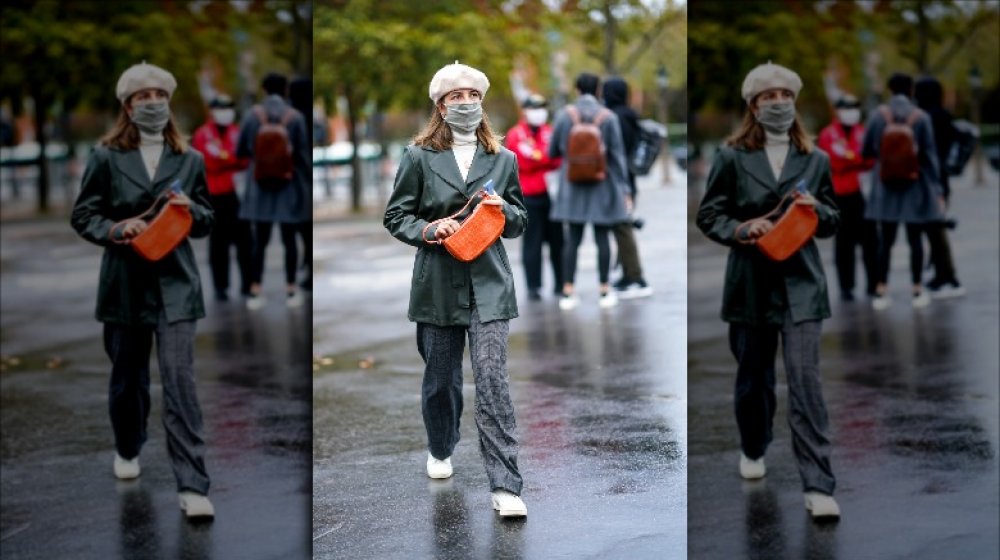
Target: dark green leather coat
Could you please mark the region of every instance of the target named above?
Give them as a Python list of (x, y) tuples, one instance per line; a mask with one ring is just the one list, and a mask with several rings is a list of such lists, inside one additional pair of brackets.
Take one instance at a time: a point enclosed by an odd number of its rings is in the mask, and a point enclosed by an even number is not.
[(807, 154), (800, 152), (792, 146), (787, 157), (780, 181), (776, 181), (764, 150), (747, 151), (740, 148), (722, 147), (716, 154), (697, 217), (697, 226), (711, 239), (730, 247), (726, 273), (721, 316), (724, 321), (758, 325), (781, 325), (789, 307), (794, 322), (823, 319), (830, 316), (827, 282), (816, 243), (812, 239), (798, 252), (783, 262), (774, 262), (763, 256), (755, 246), (738, 243), (734, 237), (736, 228), (741, 222), (762, 216), (776, 207), (784, 195), (795, 188), (800, 179), (804, 179), (808, 190), (817, 200), (816, 210), (819, 220), (816, 237), (829, 237), (835, 233), (839, 223), (839, 212), (833, 200), (832, 181), (828, 157), (821, 151), (815, 150)]
[(205, 315), (200, 277), (190, 242), (186, 240), (173, 251), (158, 262), (151, 263), (141, 258), (129, 246), (112, 242), (108, 236), (114, 223), (139, 215), (151, 207), (159, 194), (167, 190), (174, 179), (180, 179), (182, 189), (192, 201), (191, 208), (193, 219), (191, 237), (204, 237), (210, 232), (214, 217), (208, 198), (204, 164), (201, 154), (191, 149), (179, 154), (166, 147), (161, 158), (154, 181), (150, 181), (138, 150), (123, 151), (101, 145), (93, 150), (84, 173), (80, 193), (71, 215), (71, 225), (85, 239), (105, 248), (101, 265), (97, 299), (96, 317), (99, 321), (128, 325), (155, 325), (161, 309), (165, 310), (168, 322), (199, 319)]
[[(518, 313), (510, 261), (500, 239), (473, 262), (464, 263), (454, 259), (442, 246), (429, 244), (422, 239), (422, 231), (427, 223), (459, 211), (467, 202), (489, 179), (493, 179), (493, 187), (504, 200), (503, 210), (506, 220), (502, 237), (513, 238), (521, 235), (526, 226), (527, 220), (514, 154), (505, 148), (496, 154), (488, 154), (479, 146), (466, 180), (462, 181), (452, 150), (438, 152), (433, 149), (411, 145), (404, 150), (395, 180), (394, 190), (388, 202), (384, 217), (384, 225), (394, 237), (417, 248), (412, 277), (408, 316), (411, 321), (444, 326), (469, 326), (473, 296), (482, 322), (515, 318)], [(427, 236), (432, 237), (433, 227)]]

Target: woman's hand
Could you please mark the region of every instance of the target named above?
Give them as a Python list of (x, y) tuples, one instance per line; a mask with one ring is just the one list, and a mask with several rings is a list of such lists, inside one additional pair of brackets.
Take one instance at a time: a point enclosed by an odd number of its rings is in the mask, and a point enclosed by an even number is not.
[(186, 206), (190, 206), (191, 202), (190, 198), (184, 193), (177, 194), (172, 194), (169, 198), (169, 203), (172, 204)]
[(434, 233), (434, 238), (437, 240), (443, 240), (457, 232), (460, 226), (458, 222), (452, 219), (446, 219), (438, 224)]
[(813, 195), (808, 193), (806, 194), (800, 194), (794, 197), (794, 203), (804, 205), (816, 207), (817, 201)]
[(754, 221), (746, 228), (745, 233), (746, 238), (754, 240), (762, 236), (773, 229), (773, 223), (766, 219), (758, 219)]
[(481, 203), (487, 205), (501, 206), (504, 204), (504, 200), (498, 195), (488, 195), (483, 198)]
[(124, 239), (131, 239), (137, 236), (147, 229), (148, 225), (143, 219), (131, 219), (124, 223), (121, 230), (121, 237)]

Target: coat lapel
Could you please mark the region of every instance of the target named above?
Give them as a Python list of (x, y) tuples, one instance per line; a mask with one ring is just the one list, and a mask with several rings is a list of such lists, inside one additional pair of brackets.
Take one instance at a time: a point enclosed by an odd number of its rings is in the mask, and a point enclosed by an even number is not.
[(115, 155), (114, 159), (115, 165), (122, 174), (126, 176), (137, 185), (148, 191), (152, 187), (151, 182), (142, 160), (139, 150), (130, 150), (122, 152), (112, 151)]
[(429, 163), (431, 170), (447, 183), (465, 195), (465, 183), (462, 179), (453, 153), (450, 149), (445, 151), (436, 152), (431, 158)]
[[(477, 146), (477, 151), (467, 177), (466, 185), (471, 185), (481, 178), (488, 174), (492, 169), (496, 162), (498, 154), (489, 154), (481, 146)], [(495, 190), (498, 185), (494, 185)]]
[(158, 190), (157, 187), (160, 183), (172, 178), (177, 174), (183, 158), (165, 145), (165, 148), (156, 171), (156, 175), (152, 183), (154, 191)]
[(778, 183), (779, 192), (785, 189), (781, 188), (788, 182), (800, 176), (805, 168), (808, 158), (796, 148), (793, 145), (786, 158), (782, 171), (781, 177)]
[(745, 171), (763, 185), (772, 190), (777, 191), (778, 185), (770, 166), (765, 150), (761, 149), (748, 152), (744, 152), (744, 156), (740, 158), (741, 164)]

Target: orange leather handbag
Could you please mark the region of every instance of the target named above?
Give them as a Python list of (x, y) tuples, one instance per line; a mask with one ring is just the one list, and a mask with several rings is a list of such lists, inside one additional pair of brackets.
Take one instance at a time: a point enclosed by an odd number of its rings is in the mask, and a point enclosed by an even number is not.
[(470, 262), (476, 259), (492, 245), (502, 234), (505, 224), (505, 219), (501, 206), (480, 204), (475, 207), (471, 214), (462, 221), (458, 230), (443, 241), (439, 240), (428, 240), (426, 235), (429, 228), (448, 219), (453, 219), (460, 215), (478, 198), (484, 198), (494, 193), (491, 186), (493, 180), (489, 180), (483, 189), (474, 195), (459, 212), (445, 218), (433, 221), (427, 224), (422, 231), (422, 236), (429, 244), (442, 244), (449, 253), (456, 259), (463, 262)]
[[(798, 204), (793, 200), (784, 208), (786, 201), (795, 196), (797, 192), (803, 192), (801, 188), (786, 195), (774, 210), (759, 218), (741, 223), (736, 230), (736, 238), (742, 243), (753, 243), (768, 258), (774, 261), (784, 261), (801, 249), (813, 236), (818, 226), (818, 217), (813, 207), (809, 205)], [(760, 219), (769, 219), (782, 212), (780, 217), (770, 231), (755, 240), (746, 241), (742, 240), (741, 232), (753, 222)]]
[[(175, 183), (171, 190), (161, 195), (147, 211), (131, 219), (143, 219), (148, 220), (147, 228), (142, 232), (130, 240), (116, 242), (129, 244), (140, 256), (149, 261), (155, 262), (160, 260), (176, 248), (189, 234), (193, 223), (193, 219), (188, 206), (176, 203), (171, 200), (171, 195), (175, 192), (179, 192), (179, 183)], [(115, 224), (110, 231), (112, 239), (117, 228), (122, 227), (130, 220), (125, 220)]]

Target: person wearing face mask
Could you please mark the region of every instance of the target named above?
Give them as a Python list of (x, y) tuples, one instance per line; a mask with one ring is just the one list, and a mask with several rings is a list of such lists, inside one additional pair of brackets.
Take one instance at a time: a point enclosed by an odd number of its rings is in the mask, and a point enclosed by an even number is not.
[(556, 294), (561, 294), (563, 240), (562, 225), (549, 219), (551, 200), (547, 190), (545, 174), (559, 168), (561, 162), (560, 158), (551, 158), (548, 153), (552, 130), (548, 122), (547, 100), (539, 94), (530, 94), (522, 103), (523, 118), (506, 134), (505, 144), (517, 157), (520, 180), (528, 215), (528, 225), (523, 237), (522, 254), (529, 299), (539, 301), (542, 281), (542, 260), (543, 245), (548, 244)]
[(835, 102), (836, 119), (821, 131), (816, 145), (830, 157), (835, 202), (841, 213), (841, 224), (836, 235), (834, 252), (842, 301), (852, 301), (854, 297), (856, 250), (860, 245), (867, 283), (865, 292), (871, 297), (875, 296), (877, 256), (877, 236), (874, 223), (864, 218), (864, 197), (861, 191), (860, 173), (871, 169), (875, 163), (873, 159), (861, 157), (861, 151), (865, 128), (861, 124), (861, 109), (857, 98), (851, 95), (844, 95)]
[(210, 119), (195, 131), (192, 140), (192, 147), (203, 155), (205, 162), (209, 195), (209, 199), (215, 212), (216, 222), (209, 239), (209, 259), (217, 301), (227, 301), (230, 272), (230, 247), (235, 246), (241, 281), (241, 295), (249, 297), (252, 274), (251, 265), (251, 234), (249, 222), (239, 219), (239, 199), (236, 193), (234, 175), (248, 166), (248, 159), (236, 157), (236, 145), (239, 134), (239, 127), (235, 122), (236, 113), (234, 101), (229, 96), (221, 94), (214, 97), (209, 103)]
[[(451, 456), (460, 436), (459, 423), (462, 411), (462, 365), (466, 336), (468, 337), (476, 397), (475, 420), (479, 435), (479, 445), (490, 486), (492, 507), (503, 517), (526, 516), (526, 507), (520, 496), (523, 480), (517, 465), (518, 445), (513, 405), (509, 392), (506, 362), (509, 321), (519, 315), (510, 262), (500, 238), (472, 262), (460, 262), (440, 244), (459, 229), (459, 221), (449, 218), (431, 226), (431, 222), (459, 213), (474, 196), (478, 203), (500, 206), (506, 221), (501, 238), (516, 238), (524, 232), (528, 218), (517, 171), (516, 155), (502, 146), (481, 106), (490, 82), (480, 70), (456, 62), (440, 69), (431, 80), (428, 94), (434, 106), (430, 121), (403, 152), (382, 224), (399, 240), (417, 248), (411, 284), (408, 318), (416, 323), (417, 348), (425, 364), (422, 389), (422, 411), (428, 440), (427, 475), (434, 480), (452, 476)], [(478, 195), (489, 181), (496, 195)]]
[[(776, 406), (775, 383), (775, 358), (780, 337), (789, 393), (789, 419), (793, 449), (803, 487), (806, 508), (814, 518), (839, 517), (839, 508), (833, 497), (835, 481), (830, 461), (829, 424), (821, 387), (819, 357), (821, 321), (830, 316), (826, 279), (817, 245), (812, 239), (784, 262), (769, 261), (754, 245), (754, 241), (773, 227), (764, 216), (790, 195), (793, 204), (812, 205), (819, 219), (816, 237), (831, 237), (838, 227), (839, 213), (834, 201), (829, 158), (821, 151), (814, 150), (796, 112), (794, 103), (803, 84), (797, 73), (769, 62), (752, 69), (743, 81), (742, 96), (749, 108), (740, 127), (716, 153), (695, 223), (707, 237), (730, 248), (723, 293), (721, 318), (729, 324), (729, 344), (737, 363), (734, 405), (741, 446), (739, 472), (745, 480), (765, 477), (764, 455), (772, 439), (772, 424)], [(807, 193), (796, 192), (801, 182)]]
[(147, 436), (146, 426), (150, 407), (150, 356), (155, 335), (163, 395), (163, 420), (167, 441), (167, 449), (179, 493), (179, 505), (189, 518), (215, 516), (213, 507), (207, 496), (210, 480), (206, 470), (202, 416), (195, 388), (194, 357), (195, 321), (206, 316), (197, 264), (190, 241), (186, 240), (159, 261), (147, 262), (128, 245), (130, 240), (146, 229), (146, 222), (138, 217), (164, 196), (168, 203), (188, 206), (193, 220), (190, 237), (207, 236), (215, 219), (208, 197), (204, 162), (199, 152), (187, 149), (168, 105), (177, 84), (171, 73), (145, 62), (126, 69), (116, 85), (116, 95), (123, 107), (117, 120), (90, 155), (70, 223), (83, 238), (104, 248), (97, 298), (96, 318), (104, 324), (104, 346), (112, 364), (109, 392), (109, 409), (116, 451), (112, 468), (119, 479), (134, 479), (140, 475), (139, 454)]

